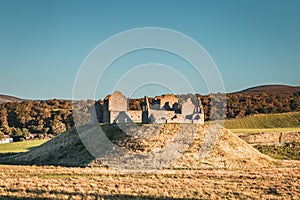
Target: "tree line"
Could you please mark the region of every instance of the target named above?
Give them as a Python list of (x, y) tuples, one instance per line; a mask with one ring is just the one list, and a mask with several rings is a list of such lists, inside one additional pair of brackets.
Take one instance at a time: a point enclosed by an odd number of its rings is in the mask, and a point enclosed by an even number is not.
[[(72, 104), (72, 102), (68, 100), (64, 100), (52, 99), (54, 100), (32, 101), (24, 101), (19, 103), (15, 102), (9, 102), (0, 104), (0, 138), (6, 135), (17, 137), (30, 138), (30, 136), (34, 135), (38, 137), (46, 137), (53, 136), (70, 129), (75, 126), (74, 120), (72, 114), (74, 110), (80, 111), (83, 115), (83, 121), (79, 123), (82, 125), (89, 123), (89, 109), (96, 104), (103, 105), (103, 101), (78, 101)], [(269, 94), (262, 92), (255, 93), (238, 93), (226, 94), (226, 119), (239, 118), (256, 114), (280, 113), (300, 111), (300, 93), (286, 94)], [(212, 110), (211, 103), (213, 98), (218, 98), (218, 95), (209, 95), (203, 96), (197, 95), (200, 96), (205, 113), (205, 120), (209, 120), (211, 118), (210, 114)], [(138, 99), (129, 99), (129, 109), (136, 110), (141, 110), (142, 106), (143, 98)], [(191, 96), (191, 94), (179, 95), (179, 99)], [(214, 115), (222, 115), (222, 110), (216, 110)], [(150, 104), (153, 100), (153, 98), (149, 98)]]

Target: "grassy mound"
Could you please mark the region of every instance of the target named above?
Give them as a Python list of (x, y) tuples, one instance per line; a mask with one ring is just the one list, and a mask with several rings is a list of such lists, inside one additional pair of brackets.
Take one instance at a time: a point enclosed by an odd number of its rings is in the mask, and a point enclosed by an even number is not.
[(231, 132), (230, 130), (224, 129), (218, 140), (213, 148), (204, 159), (198, 158), (198, 151), (201, 149), (205, 135), (202, 133), (198, 133), (196, 138), (193, 144), (188, 151), (184, 154), (182, 158), (178, 160), (176, 167), (183, 168), (220, 168), (231, 169), (254, 168), (262, 168), (275, 167), (276, 165), (280, 165), (280, 163), (261, 153), (250, 145)]
[[(145, 165), (166, 161), (173, 156), (180, 154), (180, 158), (173, 162), (172, 168), (200, 169), (209, 168), (227, 168), (231, 169), (242, 168), (262, 168), (274, 166), (280, 163), (262, 154), (254, 148), (239, 138), (229, 130), (223, 129), (214, 146), (213, 140), (206, 140), (206, 135), (210, 138), (215, 136), (210, 135), (208, 126), (188, 124), (167, 124), (158, 126), (151, 125), (143, 126), (137, 131), (137, 135), (128, 135), (116, 126), (103, 126), (103, 131), (105, 129), (107, 138), (130, 155), (137, 155), (137, 157), (145, 157), (149, 156), (149, 163), (145, 162)], [(4, 158), (0, 158), (0, 163), (13, 164), (56, 165), (67, 166), (86, 166), (97, 161), (86, 148), (75, 129), (63, 133), (38, 147), (26, 152), (8, 156)], [(127, 166), (136, 165), (139, 161), (135, 160), (134, 156), (122, 160), (122, 165)], [(98, 136), (89, 135), (87, 130), (81, 138), (88, 137), (92, 141), (96, 140)], [(115, 156), (112, 152), (112, 156), (116, 163), (120, 161), (120, 153)], [(183, 153), (178, 148), (180, 143), (187, 147)], [(137, 138), (147, 131), (154, 134), (146, 134), (148, 137)], [(205, 157), (199, 156), (202, 151), (206, 152)], [(189, 139), (192, 139), (191, 146), (186, 144)], [(163, 152), (159, 157), (155, 157), (159, 152)], [(164, 153), (163, 151), (166, 146), (169, 147)], [(187, 138), (191, 135), (195, 136), (192, 138)], [(212, 149), (207, 148), (211, 145)], [(98, 149), (102, 147), (94, 147)], [(97, 132), (92, 133), (97, 135)]]

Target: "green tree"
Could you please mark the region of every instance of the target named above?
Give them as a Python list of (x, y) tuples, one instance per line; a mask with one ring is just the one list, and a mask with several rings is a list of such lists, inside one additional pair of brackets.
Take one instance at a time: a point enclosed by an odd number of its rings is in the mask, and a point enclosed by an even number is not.
[(20, 128), (12, 128), (12, 136), (25, 136)]
[(0, 132), (0, 140), (1, 140), (5, 138), (5, 134), (1, 131)]
[(51, 122), (51, 126), (50, 129), (51, 127), (51, 132), (55, 135), (59, 134), (65, 131), (66, 131), (66, 127), (65, 124), (60, 121), (56, 120), (55, 120)]

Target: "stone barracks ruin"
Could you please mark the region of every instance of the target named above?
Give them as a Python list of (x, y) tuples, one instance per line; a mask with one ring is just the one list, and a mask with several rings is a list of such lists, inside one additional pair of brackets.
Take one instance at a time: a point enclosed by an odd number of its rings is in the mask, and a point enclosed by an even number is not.
[(175, 95), (171, 94), (164, 95), (155, 97), (150, 105), (147, 95), (144, 98), (141, 106), (143, 110), (128, 110), (128, 100), (120, 91), (116, 91), (110, 95), (106, 96), (103, 103), (100, 108), (95, 105), (94, 109), (90, 109), (91, 119), (91, 125), (95, 125), (99, 123), (111, 124), (122, 123), (132, 123), (130, 122), (147, 124), (170, 123), (185, 123), (204, 124), (204, 112), (203, 107), (199, 96), (195, 101), (190, 98), (184, 101), (179, 102), (179, 100)]

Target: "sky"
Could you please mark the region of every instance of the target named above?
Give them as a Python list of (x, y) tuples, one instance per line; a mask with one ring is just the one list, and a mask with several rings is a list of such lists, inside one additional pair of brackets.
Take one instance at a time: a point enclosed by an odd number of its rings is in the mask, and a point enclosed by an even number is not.
[[(225, 91), (230, 92), (241, 90), (253, 86), (268, 84), (277, 84), (300, 85), (300, 0), (251, 0), (205, 1), (197, 0), (181, 1), (159, 0), (147, 1), (141, 0), (111, 1), (44, 0), (0, 0), (0, 93), (31, 99), (50, 99), (54, 98), (69, 99), (73, 97), (74, 85), (80, 69), (90, 52), (101, 43), (116, 34), (133, 29), (147, 27), (158, 27), (175, 30), (193, 39), (205, 49), (217, 67), (223, 80)], [(203, 94), (209, 92), (207, 85), (203, 79), (197, 77), (191, 68), (190, 64), (169, 52), (147, 49), (129, 53), (116, 60), (108, 70), (105, 76), (95, 86), (94, 98), (102, 98), (114, 90), (122, 75), (136, 66), (151, 63), (156, 63), (169, 66), (190, 81), (195, 92)], [(175, 78), (171, 89), (167, 84), (146, 83), (138, 87), (133, 91), (129, 91), (126, 83), (121, 85), (125, 93), (134, 96), (148, 95), (152, 96), (170, 92), (187, 93), (191, 90), (185, 90), (181, 81)], [(89, 95), (83, 94), (81, 98), (93, 98)], [(106, 55), (98, 55), (101, 60)]]

